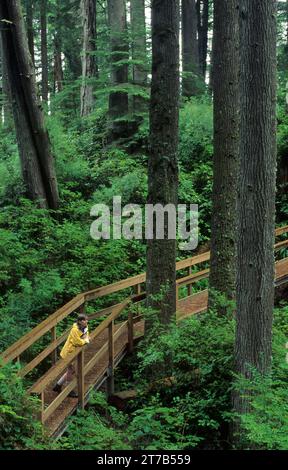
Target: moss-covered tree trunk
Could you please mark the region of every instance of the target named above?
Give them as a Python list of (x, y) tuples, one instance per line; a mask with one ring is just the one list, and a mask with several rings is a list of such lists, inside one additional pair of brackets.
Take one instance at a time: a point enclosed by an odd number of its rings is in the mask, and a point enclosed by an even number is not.
[(236, 281), (236, 232), (237, 218), (236, 213), (237, 187), (239, 168), (239, 23), (238, 0), (214, 0), (214, 53), (213, 57), (214, 77), (214, 149), (213, 172), (212, 212), (211, 235), (211, 260), (209, 288), (209, 304), (212, 305), (214, 297), (213, 291), (217, 291), (223, 294), (229, 299), (235, 299)]
[(33, 0), (26, 0), (26, 22), (27, 28), (28, 44), (33, 64), (35, 64), (35, 60), (34, 41), (34, 37), (33, 16), (34, 3)]
[(199, 66), (200, 72), (205, 80), (206, 75), (207, 63), (208, 39), (209, 10), (209, 0), (197, 0), (196, 4), (197, 18), (198, 39), (199, 55)]
[[(250, 365), (263, 374), (270, 370), (271, 362), (271, 348), (274, 295), (274, 247), (276, 160), (276, 0), (240, 0), (240, 107), (241, 111), (240, 128), (240, 172), (239, 201), (237, 215), (239, 220), (238, 233), (237, 308), (236, 342), (235, 346), (236, 372), (251, 377)], [(245, 413), (249, 407), (249, 399), (238, 394), (234, 398), (234, 408), (237, 413)]]
[(41, 0), (40, 11), (40, 16), (41, 38), (41, 57), (42, 79), (42, 97), (43, 101), (48, 102), (48, 95), (49, 91), (48, 84), (48, 60), (47, 37), (47, 0)]
[(108, 19), (110, 30), (111, 54), (111, 84), (114, 89), (109, 96), (110, 140), (116, 140), (122, 137), (127, 137), (127, 133), (128, 127), (127, 123), (128, 105), (128, 93), (123, 88), (128, 82), (128, 70), (129, 48), (127, 35), (126, 4), (125, 0), (108, 0)]
[(38, 98), (32, 60), (29, 51), (27, 38), (19, 0), (1, 0), (0, 7), (0, 18), (2, 42), (9, 85), (9, 94), (11, 98), (23, 178), (27, 189), (27, 195), (33, 200), (37, 200), (40, 206), (55, 209), (58, 205), (58, 191), (53, 159), (50, 146), (48, 134), (45, 128), (43, 115)]
[(61, 29), (60, 0), (56, 0), (56, 15), (55, 20), (54, 43), (54, 93), (63, 91), (63, 80), (62, 57), (62, 33)]
[[(134, 63), (132, 71), (133, 75), (133, 84), (139, 87), (139, 88), (147, 86), (147, 61), (146, 38), (145, 8), (145, 0), (131, 0), (131, 21), (132, 43), (132, 59), (138, 63)], [(133, 110), (135, 115), (142, 112), (146, 109), (146, 100), (136, 95), (133, 98)]]
[(200, 80), (199, 75), (199, 54), (197, 34), (197, 17), (195, 0), (182, 0), (182, 68), (183, 72), (182, 85), (182, 95), (189, 98), (189, 97), (197, 95), (199, 91)]
[(94, 105), (93, 84), (92, 86), (91, 80), (97, 76), (96, 40), (96, 0), (81, 0), (81, 10), (82, 16), (83, 36), (82, 59), (82, 83), (80, 95), (80, 112), (81, 116), (87, 116), (92, 112)]
[[(178, 0), (152, 0), (152, 78), (150, 112), (150, 151), (148, 169), (148, 204), (160, 203), (164, 206), (168, 204), (177, 205), (178, 172), (177, 161), (179, 98), (179, 4)], [(168, 225), (166, 217), (165, 222), (165, 240), (156, 240), (154, 226), (153, 239), (147, 241), (147, 286), (148, 306), (158, 310), (160, 321), (165, 325), (174, 317), (176, 309), (175, 269), (176, 247), (176, 241), (167, 239)], [(161, 296), (161, 291), (164, 287), (164, 292)], [(159, 298), (150, 297), (155, 295)]]

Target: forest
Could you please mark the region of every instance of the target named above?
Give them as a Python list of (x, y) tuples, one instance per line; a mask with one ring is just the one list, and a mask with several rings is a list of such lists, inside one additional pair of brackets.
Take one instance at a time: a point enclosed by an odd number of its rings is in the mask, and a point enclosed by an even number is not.
[(288, 450), (288, 31), (288, 0), (0, 0), (0, 450), (85, 450), (108, 451)]

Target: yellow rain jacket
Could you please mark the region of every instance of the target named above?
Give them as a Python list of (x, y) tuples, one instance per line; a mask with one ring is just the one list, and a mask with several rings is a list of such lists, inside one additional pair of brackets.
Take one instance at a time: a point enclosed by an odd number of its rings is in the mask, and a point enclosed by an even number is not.
[(79, 328), (77, 324), (78, 323), (74, 323), (72, 328), (66, 341), (60, 353), (60, 356), (64, 359), (70, 354), (74, 352), (75, 351), (77, 347), (81, 347), (88, 343), (89, 342), (88, 331), (88, 327), (85, 333), (82, 332)]

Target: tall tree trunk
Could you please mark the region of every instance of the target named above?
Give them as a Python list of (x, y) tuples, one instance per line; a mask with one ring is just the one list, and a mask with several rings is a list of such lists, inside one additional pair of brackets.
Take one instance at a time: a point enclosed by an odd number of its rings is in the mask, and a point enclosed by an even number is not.
[(27, 28), (28, 44), (33, 64), (35, 64), (34, 40), (34, 36), (33, 17), (33, 0), (26, 0), (26, 18)]
[(8, 76), (10, 96), (13, 97), (12, 104), (23, 178), (27, 189), (27, 194), (31, 199), (39, 201), (40, 207), (58, 208), (58, 196), (57, 183), (48, 135), (44, 125), (44, 119), (37, 96), (33, 65), (29, 51), (27, 38), (19, 0), (2, 0), (0, 4), (0, 19), (3, 49)]
[(286, 29), (286, 43), (288, 46), (288, 0), (286, 0), (286, 20), (287, 24)]
[(210, 58), (209, 79), (209, 81), (208, 88), (211, 94), (213, 93), (213, 82), (214, 76), (213, 78), (214, 70), (214, 65), (213, 67), (214, 61), (214, 34), (212, 37), (211, 53)]
[[(79, 41), (79, 37), (81, 37), (81, 26), (79, 29), (79, 13), (81, 2), (78, 0), (75, 3), (75, 0), (69, 0), (71, 5), (69, 9), (70, 13), (70, 17), (65, 22), (65, 26), (63, 27), (63, 15), (65, 15), (65, 1), (63, 6), (61, 5), (61, 9), (59, 13), (59, 21), (60, 29), (64, 29), (65, 33), (61, 33), (61, 38), (63, 35), (62, 47), (62, 51), (65, 57), (65, 63), (67, 71), (70, 80), (78, 80), (82, 75), (82, 62), (81, 57), (83, 42)], [(66, 34), (67, 29), (75, 30), (75, 31), (79, 30), (79, 35), (74, 33), (69, 36)], [(102, 2), (97, 2), (97, 0), (94, 0), (96, 4), (100, 4)], [(93, 45), (96, 47), (96, 44)]]
[(182, 0), (182, 67), (183, 71), (182, 88), (182, 93), (184, 97), (189, 97), (197, 95), (199, 92), (200, 79), (199, 81), (199, 54), (197, 34), (197, 18), (195, 0)]
[[(250, 364), (263, 374), (269, 371), (271, 363), (271, 344), (274, 295), (274, 246), (276, 158), (276, 0), (240, 0), (240, 175), (238, 215), (239, 223), (237, 286), (237, 318), (235, 351), (236, 363), (236, 372), (251, 377)], [(237, 413), (245, 413), (249, 407), (249, 399), (237, 394), (234, 398), (234, 406)]]
[(61, 27), (60, 4), (60, 0), (56, 0), (56, 15), (55, 22), (54, 45), (54, 93), (62, 91), (63, 87), (63, 80), (62, 57), (62, 34)]
[(82, 83), (80, 95), (80, 113), (82, 117), (90, 114), (94, 106), (93, 86), (90, 81), (97, 76), (97, 61), (95, 53), (96, 51), (96, 0), (81, 0), (82, 19), (83, 29), (83, 40), (82, 63)]
[(4, 118), (4, 108), (5, 98), (3, 88), (3, 82), (4, 68), (3, 57), (2, 44), (2, 40), (0, 36), (0, 74), (1, 78), (0, 87), (0, 104), (1, 102), (0, 109), (0, 120), (1, 124), (3, 124)]
[(49, 91), (48, 84), (48, 62), (47, 39), (47, 0), (41, 0), (40, 22), (41, 24), (41, 57), (42, 79), (42, 97), (43, 101), (48, 102), (48, 95)]
[(201, 73), (205, 81), (207, 66), (207, 61), (208, 39), (208, 33), (209, 11), (209, 0), (197, 0), (196, 5), (197, 14), (198, 34), (199, 59), (199, 68)]
[[(131, 0), (131, 19), (132, 41), (132, 60), (142, 62), (137, 64), (133, 64), (133, 84), (142, 87), (147, 87), (147, 60), (146, 37), (145, 10), (145, 0)], [(142, 98), (138, 96), (133, 96), (133, 112), (136, 114), (146, 109), (146, 101)]]
[[(0, 53), (1, 65), (2, 87), (2, 106), (1, 119), (5, 126), (10, 126), (12, 119), (12, 113), (11, 106), (9, 102), (9, 88), (8, 83), (7, 70), (2, 43), (2, 37), (0, 33)], [(1, 29), (1, 24), (0, 27)]]
[[(153, 205), (159, 203), (164, 206), (168, 204), (177, 205), (178, 176), (177, 156), (178, 138), (179, 89), (179, 0), (152, 0), (152, 78), (150, 108), (150, 151), (148, 167), (148, 203)], [(164, 324), (168, 324), (174, 317), (176, 310), (176, 290), (175, 277), (176, 243), (175, 239), (168, 239), (168, 218), (165, 217), (163, 240), (157, 240), (155, 234), (155, 223), (153, 229), (153, 239), (147, 240), (147, 292), (148, 306), (159, 310), (160, 321)], [(160, 293), (164, 289), (163, 295)]]
[(237, 222), (236, 213), (237, 187), (239, 168), (239, 25), (238, 0), (214, 0), (214, 110), (214, 161), (212, 202), (211, 255), (209, 303), (212, 306), (214, 298), (213, 291), (221, 292), (229, 299), (235, 299), (236, 281), (236, 228)]
[[(129, 51), (127, 37), (126, 8), (126, 4), (125, 0), (108, 0), (108, 18), (110, 30), (111, 52), (111, 85), (116, 88), (128, 83), (128, 65), (124, 63), (119, 64), (120, 61), (124, 62), (129, 59)], [(109, 96), (109, 115), (111, 123), (110, 136), (112, 140), (127, 136), (127, 132), (128, 128), (125, 116), (128, 112), (128, 93), (125, 91), (112, 91)]]

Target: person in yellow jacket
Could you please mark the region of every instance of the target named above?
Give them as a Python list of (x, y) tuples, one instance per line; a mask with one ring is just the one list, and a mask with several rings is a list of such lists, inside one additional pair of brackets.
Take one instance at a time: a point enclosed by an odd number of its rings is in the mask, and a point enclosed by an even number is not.
[[(83, 314), (79, 314), (77, 320), (77, 322), (73, 324), (72, 328), (66, 341), (60, 353), (61, 358), (65, 359), (79, 347), (81, 347), (89, 343), (88, 321), (88, 317)], [(60, 393), (62, 389), (62, 385), (66, 382), (71, 382), (74, 369), (73, 364), (70, 364), (67, 370), (64, 375), (60, 378), (53, 389), (53, 391)], [(77, 393), (73, 391), (68, 395), (71, 397), (77, 397)]]

